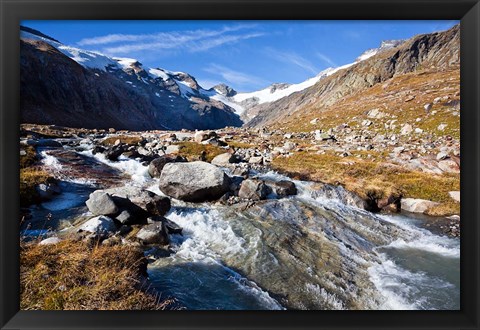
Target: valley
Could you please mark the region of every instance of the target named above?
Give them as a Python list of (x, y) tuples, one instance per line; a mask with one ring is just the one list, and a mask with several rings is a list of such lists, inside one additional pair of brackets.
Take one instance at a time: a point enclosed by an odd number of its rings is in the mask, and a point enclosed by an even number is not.
[[(354, 63), (326, 70), (300, 84), (275, 84), (255, 92), (240, 93), (224, 83), (205, 90), (190, 74), (145, 66), (133, 59), (113, 58), (64, 45), (36, 30), (21, 28), (22, 105), (20, 133), (20, 176), (22, 259), (24, 309), (138, 309), (445, 309), (460, 309), (460, 96), (459, 25), (446, 31), (416, 36), (408, 40), (388, 41), (360, 55)], [(105, 286), (94, 279), (76, 279), (70, 283), (58, 270), (48, 268), (52, 261), (34, 264), (27, 255), (46, 255), (62, 264), (79, 260), (62, 260), (58, 247), (91, 260), (81, 251), (91, 251), (93, 260), (100, 246), (104, 262), (126, 253), (111, 269), (130, 261), (133, 254), (142, 259), (116, 290), (128, 292), (137, 299), (120, 298), (118, 306), (110, 292), (94, 292), (78, 283), (93, 283), (92, 287)], [(46, 287), (66, 287), (54, 295), (28, 295), (36, 266), (60, 282), (45, 281)]]

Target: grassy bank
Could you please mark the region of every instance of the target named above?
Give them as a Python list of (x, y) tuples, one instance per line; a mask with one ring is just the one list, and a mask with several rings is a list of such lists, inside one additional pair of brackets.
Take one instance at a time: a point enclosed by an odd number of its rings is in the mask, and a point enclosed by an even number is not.
[(154, 310), (167, 309), (172, 301), (161, 301), (158, 297), (143, 290), (141, 277), (146, 270), (146, 261), (141, 249), (125, 246), (96, 246), (92, 248), (83, 242), (71, 241), (64, 241), (57, 244), (46, 245), (28, 244), (22, 244), (20, 256), (21, 263), (20, 278), (21, 309), (26, 310)]
[(327, 154), (322, 155), (303, 152), (299, 152), (288, 158), (280, 157), (274, 159), (273, 164), (274, 169), (300, 179), (343, 185), (346, 189), (352, 191), (365, 198), (370, 194), (382, 197), (387, 197), (392, 194), (405, 197), (425, 199), (441, 203), (427, 212), (432, 215), (444, 215), (459, 214), (460, 204), (452, 200), (448, 194), (449, 191), (460, 190), (460, 174), (436, 175), (406, 169), (396, 165), (372, 161), (362, 160), (350, 157), (344, 158), (335, 155)]

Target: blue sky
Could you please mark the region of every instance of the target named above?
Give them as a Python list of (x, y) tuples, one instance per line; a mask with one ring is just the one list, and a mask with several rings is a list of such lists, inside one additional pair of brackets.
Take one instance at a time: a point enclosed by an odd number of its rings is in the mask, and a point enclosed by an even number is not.
[(239, 91), (255, 91), (276, 82), (298, 83), (314, 76), (324, 69), (353, 62), (365, 50), (378, 47), (382, 40), (410, 38), (418, 34), (444, 30), (458, 23), (458, 21), (440, 21), (436, 20), (422, 21), (41, 21), (22, 21), (21, 24), (38, 30), (54, 38), (67, 45), (103, 53), (110, 56), (135, 58), (148, 67), (187, 72), (193, 75), (203, 87), (208, 88), (220, 82), (226, 83)]

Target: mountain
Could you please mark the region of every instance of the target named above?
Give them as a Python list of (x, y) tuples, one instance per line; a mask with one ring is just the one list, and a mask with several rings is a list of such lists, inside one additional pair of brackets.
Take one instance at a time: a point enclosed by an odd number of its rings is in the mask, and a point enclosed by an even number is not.
[(460, 29), (458, 24), (447, 31), (419, 35), (405, 41), (383, 43), (380, 48), (368, 51), (360, 56), (356, 62), (337, 68), (330, 72), (310, 86), (300, 91), (267, 103), (260, 103), (251, 109), (256, 112), (245, 125), (251, 127), (258, 127), (275, 125), (279, 127), (284, 123), (290, 122), (291, 126), (298, 121), (321, 113), (347, 97), (356, 93), (361, 97), (361, 93), (374, 86), (401, 75), (417, 72), (425, 84), (429, 83), (427, 79), (421, 77), (421, 72), (430, 71), (447, 71), (451, 69), (459, 70), (460, 56)]
[(218, 93), (202, 89), (191, 75), (181, 72), (173, 72), (159, 68), (147, 68), (134, 59), (108, 57), (98, 53), (83, 50), (65, 45), (50, 37), (30, 28), (21, 27), (20, 46), (21, 52), (21, 122), (64, 125), (73, 127), (130, 129), (135, 130), (162, 129), (213, 129), (228, 126), (241, 126), (242, 122), (235, 109), (224, 103), (215, 99)]
[(227, 95), (219, 90), (216, 91), (227, 97), (220, 100), (227, 101), (236, 105), (237, 111), (241, 116), (243, 120), (247, 123), (255, 118), (263, 108), (268, 108), (268, 104), (287, 97), (295, 93), (300, 92), (316, 84), (321, 80), (339, 71), (390, 49), (399, 45), (406, 40), (388, 40), (382, 42), (378, 48), (367, 50), (354, 61), (356, 62), (334, 68), (330, 67), (322, 71), (314, 77), (297, 84), (275, 83), (261, 90), (247, 93), (236, 93)]
[(30, 28), (21, 27), (21, 91), (22, 121), (27, 122), (91, 128), (105, 128), (109, 127), (138, 130), (155, 129), (213, 129), (228, 126), (245, 126), (250, 127), (275, 126), (280, 127), (307, 117), (312, 117), (348, 97), (397, 76), (421, 70), (445, 70), (459, 65), (459, 25), (447, 31), (416, 36), (407, 40), (386, 40), (377, 48), (367, 50), (353, 62), (339, 67), (326, 69), (315, 76), (298, 84), (276, 83), (257, 91), (245, 93), (239, 92), (225, 84), (219, 84), (207, 90), (201, 87), (193, 76), (183, 72), (174, 72), (160, 68), (147, 68), (135, 59), (108, 57), (101, 54), (67, 46), (52, 38)]

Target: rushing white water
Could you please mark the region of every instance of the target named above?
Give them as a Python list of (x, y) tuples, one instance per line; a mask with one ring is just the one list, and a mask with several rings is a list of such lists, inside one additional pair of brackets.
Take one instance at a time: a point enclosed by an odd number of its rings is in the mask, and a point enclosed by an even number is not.
[(79, 153), (80, 154), (91, 157), (113, 168), (117, 169), (126, 174), (130, 175), (133, 183), (138, 186), (141, 186), (151, 181), (151, 177), (148, 173), (148, 166), (141, 165), (143, 164), (137, 160), (126, 157), (122, 155), (118, 158), (118, 161), (111, 161), (106, 158), (104, 154), (100, 153), (93, 155), (91, 150), (87, 150)]
[[(182, 273), (182, 267), (185, 263), (199, 265), (212, 270), (209, 275), (216, 281), (211, 283), (201, 282), (206, 287), (210, 287), (212, 295), (220, 295), (218, 290), (222, 288), (231, 289), (230, 284), (234, 284), (236, 294), (242, 296), (240, 299), (243, 303), (238, 306), (230, 306), (231, 309), (250, 307), (272, 309), (282, 309), (281, 305), (265, 291), (254, 282), (242, 276), (230, 268), (227, 267), (220, 261), (225, 258), (242, 258), (248, 254), (251, 248), (251, 244), (235, 233), (229, 223), (223, 220), (221, 215), (217, 210), (196, 209), (194, 210), (173, 210), (167, 217), (183, 228), (183, 236), (173, 235), (172, 239), (174, 254), (166, 260), (162, 259), (152, 265), (155, 270), (153, 274), (157, 273), (163, 274), (163, 268), (166, 264), (171, 267), (177, 265), (178, 269), (176, 275), (184, 285), (186, 280), (184, 276), (192, 276), (188, 270)], [(231, 299), (235, 300), (239, 297), (222, 297), (226, 300)], [(193, 307), (191, 302), (182, 301), (189, 307)], [(223, 306), (228, 305), (228, 301), (222, 301)], [(222, 309), (222, 305), (216, 307)], [(204, 306), (209, 306), (207, 302)]]
[[(369, 309), (459, 309), (459, 269), (460, 247), (459, 240), (440, 236), (418, 226), (418, 221), (403, 215), (375, 215), (357, 207), (347, 205), (341, 200), (314, 193), (316, 188), (314, 183), (294, 180), (299, 194), (276, 201), (274, 194), (255, 219), (245, 211), (228, 212), (228, 208), (209, 203), (196, 205), (174, 200), (174, 207), (167, 217), (182, 227), (184, 235), (172, 235), (171, 256), (157, 259), (149, 268), (149, 274), (155, 286), (176, 297), (189, 309), (283, 309), (283, 302), (270, 293), (269, 282), (261, 279), (266, 276), (278, 286), (281, 282), (276, 274), (287, 266), (301, 274), (291, 274), (306, 304), (295, 305), (300, 308), (351, 309), (351, 299), (361, 301), (358, 306)], [(283, 254), (290, 252), (270, 250), (265, 241), (267, 227), (257, 226), (257, 221), (267, 221), (264, 217), (271, 218), (279, 240), (284, 239), (283, 229), (295, 234), (300, 229), (311, 235), (324, 237), (338, 256), (340, 265), (345, 271), (364, 272), (367, 283), (361, 277), (346, 281), (333, 274), (311, 266), (305, 259), (316, 258), (317, 251), (309, 251), (307, 246), (300, 248), (305, 255), (292, 257), (292, 262)], [(110, 161), (102, 154), (92, 155), (92, 145), (84, 145), (87, 150), (78, 153), (90, 157), (129, 176), (129, 183), (162, 195), (158, 187), (158, 179), (151, 179), (147, 168), (140, 161), (120, 156), (118, 161)], [(49, 202), (43, 203), (42, 207), (56, 213), (81, 205), (88, 194), (88, 189), (80, 196), (74, 183), (89, 183), (89, 178), (67, 178), (72, 185), (58, 197)], [(59, 176), (65, 169), (54, 156), (42, 152), (42, 163)], [(278, 181), (292, 179), (274, 172), (254, 173), (260, 179)], [(310, 215), (306, 218), (298, 215), (306, 209)], [(363, 287), (358, 287), (355, 281), (360, 281)]]

